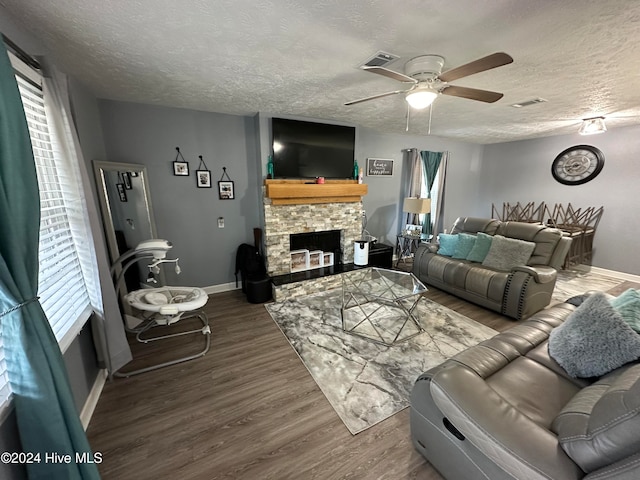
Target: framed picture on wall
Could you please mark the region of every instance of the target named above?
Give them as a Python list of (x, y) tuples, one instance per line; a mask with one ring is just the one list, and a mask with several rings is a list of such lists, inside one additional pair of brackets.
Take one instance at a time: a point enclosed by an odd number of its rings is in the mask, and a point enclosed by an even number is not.
[(124, 184), (122, 183), (117, 183), (116, 186), (118, 192), (119, 198), (121, 202), (127, 202), (127, 196)]
[(368, 158), (367, 157), (366, 172), (367, 176), (393, 176), (394, 166), (394, 159)]
[(122, 176), (122, 183), (124, 184), (124, 188), (127, 190), (131, 190), (132, 189), (131, 176), (130, 172), (124, 172), (120, 175)]
[(189, 174), (189, 166), (188, 162), (174, 161), (173, 163), (173, 167), (174, 175), (177, 176), (188, 176)]
[(197, 188), (212, 188), (211, 179), (211, 172), (208, 170), (196, 170)]
[(234, 181), (218, 181), (219, 195), (220, 200), (227, 200), (235, 198), (234, 193)]

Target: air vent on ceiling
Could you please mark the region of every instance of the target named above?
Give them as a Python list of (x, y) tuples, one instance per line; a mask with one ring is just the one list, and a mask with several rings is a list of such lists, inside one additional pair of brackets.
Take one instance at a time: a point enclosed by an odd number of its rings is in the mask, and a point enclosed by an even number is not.
[(399, 56), (385, 52), (379, 51), (372, 57), (361, 65), (361, 67), (382, 67), (386, 66), (394, 61), (399, 58)]
[(530, 106), (536, 104), (547, 102), (547, 100), (539, 97), (533, 99), (517, 103), (512, 104), (511, 106), (515, 108), (520, 108)]

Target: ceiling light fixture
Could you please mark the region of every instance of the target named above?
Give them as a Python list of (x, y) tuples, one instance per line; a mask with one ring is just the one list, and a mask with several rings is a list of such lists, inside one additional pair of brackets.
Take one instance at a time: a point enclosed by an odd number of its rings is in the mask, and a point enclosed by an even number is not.
[(584, 135), (589, 135), (593, 134), (604, 133), (607, 129), (605, 124), (604, 117), (593, 117), (595, 118), (584, 119), (582, 124), (579, 130), (579, 134)]
[(438, 95), (438, 92), (428, 87), (418, 87), (407, 94), (405, 98), (409, 105), (414, 108), (420, 110), (425, 108), (432, 104)]

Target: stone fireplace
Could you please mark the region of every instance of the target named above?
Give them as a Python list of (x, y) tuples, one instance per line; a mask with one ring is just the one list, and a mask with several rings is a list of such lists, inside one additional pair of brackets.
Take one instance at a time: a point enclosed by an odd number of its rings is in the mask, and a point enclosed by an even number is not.
[[(341, 273), (354, 268), (354, 242), (360, 239), (362, 232), (362, 221), (364, 213), (362, 197), (367, 194), (368, 186), (353, 180), (327, 179), (325, 183), (317, 184), (301, 179), (266, 179), (264, 187), (264, 249), (267, 271), (272, 280), (273, 290), (273, 299), (277, 302), (290, 298), (338, 288), (341, 283)], [(294, 256), (296, 267), (292, 273), (291, 249), (308, 250), (316, 247), (315, 258), (323, 249), (322, 242), (316, 243), (317, 239), (335, 231), (337, 238), (327, 247), (334, 255), (334, 266), (307, 269), (299, 269), (299, 256)], [(296, 243), (300, 238), (291, 242), (291, 235), (301, 234), (303, 244)], [(309, 259), (313, 258), (310, 251)]]
[(339, 249), (342, 254), (334, 257), (336, 263), (352, 263), (354, 255), (353, 242), (361, 237), (363, 210), (362, 201), (356, 202), (315, 203), (288, 205), (274, 205), (264, 202), (265, 216), (264, 237), (267, 271), (270, 276), (284, 275), (291, 273), (290, 262), (290, 252), (291, 248), (290, 235), (303, 233), (324, 232), (336, 230), (340, 231), (340, 242)]

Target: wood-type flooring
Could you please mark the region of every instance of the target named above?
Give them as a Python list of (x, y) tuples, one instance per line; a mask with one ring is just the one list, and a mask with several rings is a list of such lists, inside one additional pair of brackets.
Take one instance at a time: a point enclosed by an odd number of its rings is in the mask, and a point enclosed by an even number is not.
[[(103, 479), (278, 479), (412, 479), (433, 480), (442, 478), (425, 459), (414, 450), (410, 438), (408, 408), (356, 436), (350, 434), (263, 306), (248, 303), (240, 290), (211, 295), (205, 308), (212, 330), (210, 351), (202, 358), (129, 378), (118, 378), (106, 383), (87, 431), (93, 450), (102, 454), (103, 462), (98, 466)], [(427, 297), (464, 315), (499, 331), (509, 328), (514, 322), (498, 314), (430, 287)], [(143, 365), (150, 357), (157, 361), (168, 355), (198, 350), (202, 338), (185, 337), (163, 342), (162, 347), (134, 346), (135, 365)]]

